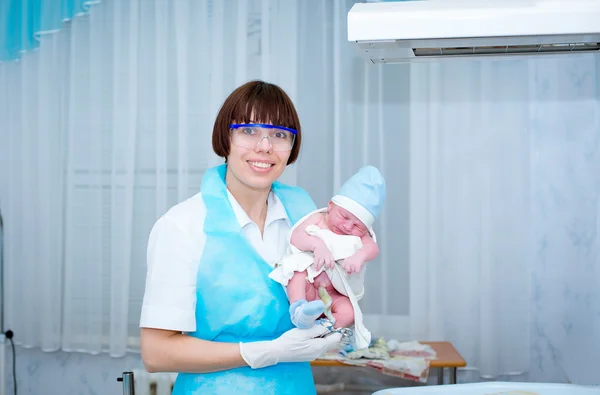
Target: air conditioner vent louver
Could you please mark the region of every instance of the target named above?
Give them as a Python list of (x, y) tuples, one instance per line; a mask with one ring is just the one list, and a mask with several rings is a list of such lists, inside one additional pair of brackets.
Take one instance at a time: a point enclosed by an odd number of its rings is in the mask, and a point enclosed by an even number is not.
[(401, 1), (356, 2), (348, 13), (348, 40), (354, 43), (361, 56), (374, 63), (442, 62), (457, 59), (475, 58), (481, 61), (512, 59), (551, 58), (555, 56), (587, 57), (594, 56), (600, 57), (600, 0), (426, 0), (407, 0)]
[(466, 47), (430, 48), (414, 48), (412, 49), (415, 56), (452, 56), (506, 54), (531, 54), (543, 52), (550, 53), (573, 52), (585, 52), (600, 51), (600, 43), (578, 43), (572, 44), (566, 43), (564, 44), (521, 45), (491, 46)]

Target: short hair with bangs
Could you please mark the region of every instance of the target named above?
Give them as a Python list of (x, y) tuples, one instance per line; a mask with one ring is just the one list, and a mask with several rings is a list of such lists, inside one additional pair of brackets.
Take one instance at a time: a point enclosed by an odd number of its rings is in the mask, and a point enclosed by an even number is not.
[(291, 164), (295, 162), (299, 154), (301, 143), (301, 126), (297, 112), (292, 101), (282, 88), (274, 84), (258, 80), (254, 80), (246, 83), (233, 91), (224, 102), (219, 111), (214, 124), (212, 138), (213, 150), (217, 155), (226, 159), (229, 154), (231, 145), (230, 134), (230, 123), (265, 123), (295, 129), (297, 133), (287, 164)]

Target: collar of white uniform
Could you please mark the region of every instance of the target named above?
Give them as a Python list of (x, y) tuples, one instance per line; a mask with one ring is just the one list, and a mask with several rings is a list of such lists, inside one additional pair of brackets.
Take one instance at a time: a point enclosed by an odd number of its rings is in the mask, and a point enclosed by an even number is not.
[[(267, 203), (268, 207), (267, 216), (265, 224), (265, 228), (269, 226), (273, 222), (284, 218), (290, 227), (291, 224), (282, 202), (272, 190), (269, 194)], [(241, 228), (243, 228), (253, 222), (232, 194), (227, 190), (228, 197), (237, 220)]]

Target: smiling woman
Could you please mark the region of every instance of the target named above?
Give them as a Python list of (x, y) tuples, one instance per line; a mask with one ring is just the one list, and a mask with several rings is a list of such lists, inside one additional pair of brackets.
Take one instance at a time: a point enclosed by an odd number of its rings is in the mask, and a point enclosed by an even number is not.
[(283, 287), (269, 279), (269, 268), (285, 254), (290, 227), (316, 207), (304, 190), (276, 182), (288, 165), (296, 160), (300, 147), (300, 124), (294, 105), (286, 93), (278, 86), (260, 81), (251, 81), (234, 90), (225, 101), (217, 116), (213, 130), (213, 149), (226, 163), (206, 171), (202, 180), (201, 192), (172, 208), (154, 224), (148, 245), (148, 273), (141, 320), (142, 358), (147, 370), (185, 372), (178, 376), (173, 394), (185, 394), (198, 391), (216, 394), (240, 392), (248, 394), (315, 394), (315, 387), (308, 361), (316, 359), (341, 338), (340, 333), (322, 337), (329, 330), (320, 324), (301, 331), (293, 327), (288, 313), (289, 303)]

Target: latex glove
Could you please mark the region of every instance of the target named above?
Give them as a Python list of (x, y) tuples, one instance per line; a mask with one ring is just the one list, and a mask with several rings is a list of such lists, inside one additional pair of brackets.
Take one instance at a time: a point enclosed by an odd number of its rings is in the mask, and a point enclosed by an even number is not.
[(327, 247), (327, 246), (323, 244), (316, 247), (313, 252), (314, 256), (314, 260), (315, 270), (318, 271), (324, 266), (328, 269), (333, 269), (334, 265), (335, 265), (335, 261), (331, 252)]
[(330, 330), (321, 324), (317, 323), (312, 327), (308, 329), (303, 329), (295, 328), (288, 331), (275, 340), (245, 343), (239, 342), (241, 355), (244, 360), (251, 368), (255, 369), (270, 366), (282, 362), (308, 362), (317, 359), (322, 355), (331, 347), (341, 341), (342, 336), (339, 332), (335, 332), (323, 338), (316, 338), (326, 333)]

